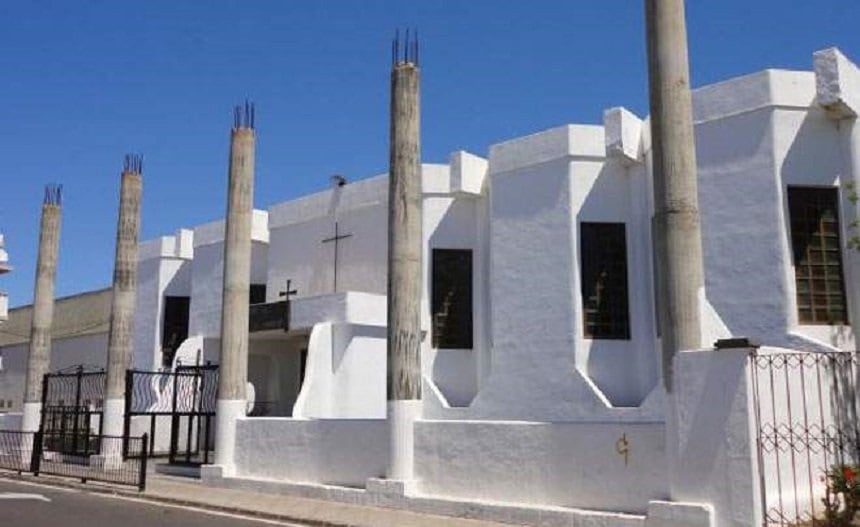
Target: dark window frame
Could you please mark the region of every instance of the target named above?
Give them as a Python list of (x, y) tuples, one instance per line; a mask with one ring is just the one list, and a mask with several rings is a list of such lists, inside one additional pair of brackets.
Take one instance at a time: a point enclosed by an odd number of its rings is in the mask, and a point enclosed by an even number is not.
[[(457, 249), (433, 248), (431, 252), (431, 331), (432, 347), (438, 349), (474, 349), (474, 261), (472, 249)], [(463, 274), (459, 278), (450, 276), (458, 260), (464, 265)], [(448, 324), (452, 318), (454, 325)]]
[(252, 283), (249, 287), (249, 305), (253, 305), (262, 304), (266, 303), (266, 288), (267, 284), (265, 283), (260, 284), (256, 283)]
[(626, 224), (622, 222), (580, 222), (579, 234), (580, 250), (580, 283), (583, 331), (584, 338), (595, 340), (631, 340), (630, 310), (629, 271), (626, 231)]
[(839, 209), (840, 199), (838, 187), (799, 186), (789, 185), (786, 194), (792, 261), (795, 278), (795, 300), (799, 325), (844, 325), (849, 323), (849, 317), (845, 284)]

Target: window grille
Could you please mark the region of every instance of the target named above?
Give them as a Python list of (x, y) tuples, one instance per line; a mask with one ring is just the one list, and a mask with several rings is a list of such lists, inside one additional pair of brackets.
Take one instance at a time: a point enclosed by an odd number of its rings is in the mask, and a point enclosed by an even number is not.
[(581, 271), (581, 287), (583, 307), (584, 337), (596, 339), (629, 339), (630, 335), (627, 264), (626, 231), (624, 223), (582, 223), (580, 227)]
[(434, 348), (445, 349), (471, 349), (473, 345), (472, 250), (448, 249), (432, 249), (432, 344)]
[(803, 324), (847, 324), (847, 313), (841, 254), (840, 229), (838, 211), (838, 192), (836, 188), (788, 187), (788, 198), (792, 245), (799, 321)]

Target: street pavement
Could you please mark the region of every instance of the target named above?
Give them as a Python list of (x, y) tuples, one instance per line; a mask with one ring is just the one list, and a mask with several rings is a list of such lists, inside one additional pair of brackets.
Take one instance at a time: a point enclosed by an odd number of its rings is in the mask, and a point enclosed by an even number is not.
[(0, 526), (5, 527), (177, 527), (262, 527), (268, 524), (295, 527), (304, 527), (300, 524), (261, 520), (199, 510), (151, 503), (103, 494), (96, 494), (74, 489), (66, 489), (0, 480)]

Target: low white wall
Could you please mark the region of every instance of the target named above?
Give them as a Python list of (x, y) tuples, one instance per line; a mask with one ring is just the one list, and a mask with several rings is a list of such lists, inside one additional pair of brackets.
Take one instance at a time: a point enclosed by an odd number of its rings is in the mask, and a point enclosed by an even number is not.
[(663, 423), (550, 423), (499, 421), (418, 421), (415, 430), (415, 467), (421, 493), (426, 495), (545, 506), (563, 506), (638, 513), (645, 513), (649, 500), (664, 499), (669, 495), (665, 469), (664, 428)]
[(385, 420), (338, 419), (334, 420), (308, 420), (288, 418), (246, 418), (237, 420), (236, 460), (237, 477), (327, 484), (363, 488), (368, 478), (384, 476), (388, 455), (388, 434)]

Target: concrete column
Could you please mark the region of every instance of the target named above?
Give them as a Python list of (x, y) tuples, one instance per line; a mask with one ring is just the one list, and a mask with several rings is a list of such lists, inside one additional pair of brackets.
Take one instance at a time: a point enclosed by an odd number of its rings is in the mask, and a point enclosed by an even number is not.
[(61, 186), (48, 185), (46, 189), (42, 208), (39, 243), (35, 281), (35, 288), (28, 363), (26, 375), (22, 427), (22, 431), (35, 431), (39, 429), (42, 405), (43, 376), (48, 372), (50, 360), (51, 332), (54, 304), (54, 289), (59, 245), (61, 214)]
[(234, 457), (236, 420), (246, 414), (246, 396), (249, 326), (249, 298), (251, 255), (251, 238), (255, 150), (254, 107), (246, 103), (245, 108), (237, 108), (231, 138), (224, 260), (218, 397), (216, 416), (215, 464), (220, 466), (223, 476), (235, 473)]
[(142, 157), (138, 155), (127, 155), (125, 161), (124, 169), (121, 176), (120, 200), (117, 227), (114, 271), (108, 349), (106, 379), (106, 399), (104, 409), (104, 421), (103, 434), (110, 436), (123, 436), (123, 422), (125, 406), (125, 373), (131, 366), (133, 351), (136, 284), (142, 184)]
[(645, 0), (646, 14), (652, 141), (655, 220), (655, 246), (658, 276), (658, 296), (662, 342), (662, 361), (664, 385), (669, 392), (672, 388), (672, 360), (677, 351), (701, 348), (701, 329), (699, 299), (704, 286), (701, 235), (698, 209), (696, 164), (684, 4), (684, 0)]
[(394, 62), (391, 78), (389, 202), (388, 231), (387, 342), (387, 365), (388, 420), (390, 429), (390, 454), (387, 479), (408, 481), (413, 479), (413, 423), (421, 412), (421, 341), (420, 312), (422, 269), (422, 196), (420, 140), (419, 68), (417, 62), (417, 41), (410, 41), (407, 36), (402, 57), (395, 40)]

